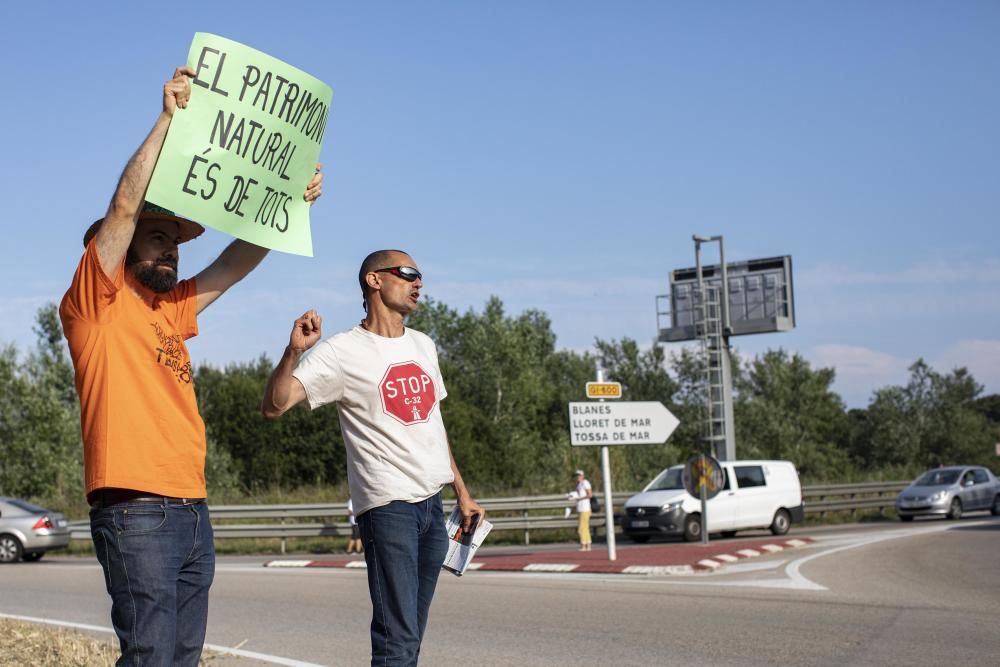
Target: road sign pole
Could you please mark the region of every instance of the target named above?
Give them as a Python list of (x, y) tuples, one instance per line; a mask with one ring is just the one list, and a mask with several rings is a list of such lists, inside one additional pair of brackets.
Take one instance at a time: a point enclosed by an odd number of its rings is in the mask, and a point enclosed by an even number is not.
[(621, 445), (664, 443), (679, 424), (677, 418), (659, 401), (614, 401), (605, 403), (604, 398), (620, 398), (622, 393), (620, 383), (603, 383), (603, 370), (597, 369), (597, 382), (587, 382), (587, 396), (592, 399), (597, 398), (598, 402), (572, 402), (568, 404), (571, 446), (601, 446), (601, 462), (604, 493), (606, 539), (609, 561), (616, 561), (616, 540), (613, 499), (608, 444)]
[[(609, 455), (608, 446), (604, 445), (601, 449), (602, 481), (604, 489), (605, 523), (606, 531), (606, 541), (609, 561), (616, 561), (615, 527), (613, 517), (612, 494)], [(597, 382), (600, 383), (604, 381), (604, 374), (602, 369), (597, 369)], [(605, 399), (600, 399), (601, 403)]]
[[(701, 519), (701, 544), (708, 544), (707, 517), (707, 480), (702, 479), (700, 486)], [(700, 468), (704, 472), (705, 464), (704, 455), (700, 456)]]
[(605, 519), (607, 548), (609, 561), (616, 561), (616, 541), (612, 499), (610, 471), (609, 456), (609, 448), (606, 446), (602, 446), (601, 456), (602, 464), (602, 474), (604, 489)]
[[(714, 458), (703, 453), (700, 453), (689, 458), (684, 466), (682, 474), (683, 485), (688, 494), (700, 498), (700, 533), (702, 545), (707, 545), (709, 541), (709, 535), (707, 517), (707, 501), (719, 494), (725, 485), (725, 473), (718, 461)], [(686, 518), (684, 532), (688, 534)]]

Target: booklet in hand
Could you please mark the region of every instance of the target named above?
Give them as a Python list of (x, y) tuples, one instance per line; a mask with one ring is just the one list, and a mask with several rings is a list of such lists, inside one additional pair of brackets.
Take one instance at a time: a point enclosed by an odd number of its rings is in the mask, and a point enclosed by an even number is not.
[(473, 556), (492, 528), (492, 524), (484, 519), (480, 521), (480, 514), (473, 515), (470, 528), (467, 532), (462, 529), (462, 514), (456, 506), (445, 524), (449, 538), (449, 547), (443, 564), (443, 568), (460, 577), (471, 563)]

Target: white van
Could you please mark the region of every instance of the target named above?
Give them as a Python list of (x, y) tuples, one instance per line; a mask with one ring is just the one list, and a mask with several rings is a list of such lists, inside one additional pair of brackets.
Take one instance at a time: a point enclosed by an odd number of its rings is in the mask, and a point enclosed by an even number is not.
[[(804, 515), (800, 482), (794, 465), (788, 461), (759, 461), (720, 461), (726, 478), (723, 488), (714, 498), (707, 501), (707, 525), (709, 533), (720, 533), (725, 536), (732, 536), (739, 530), (769, 528), (774, 535), (786, 535), (792, 522), (801, 522)], [(625, 535), (635, 542), (646, 542), (653, 535), (682, 535), (687, 542), (701, 540), (701, 501), (685, 491), (682, 479), (683, 465), (675, 465), (664, 470), (638, 494), (626, 500), (622, 526)]]

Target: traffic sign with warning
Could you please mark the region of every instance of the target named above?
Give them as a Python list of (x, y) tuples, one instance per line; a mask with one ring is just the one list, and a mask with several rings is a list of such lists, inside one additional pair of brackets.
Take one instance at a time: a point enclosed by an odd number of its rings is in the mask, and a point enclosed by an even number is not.
[(723, 488), (725, 483), (725, 474), (719, 461), (712, 457), (701, 454), (690, 457), (686, 463), (682, 473), (683, 485), (689, 494), (698, 498), (704, 488), (706, 500), (714, 498)]
[(651, 444), (660, 444), (666, 441), (679, 424), (678, 419), (661, 403), (653, 400), (609, 403), (581, 402), (569, 402), (571, 446)]

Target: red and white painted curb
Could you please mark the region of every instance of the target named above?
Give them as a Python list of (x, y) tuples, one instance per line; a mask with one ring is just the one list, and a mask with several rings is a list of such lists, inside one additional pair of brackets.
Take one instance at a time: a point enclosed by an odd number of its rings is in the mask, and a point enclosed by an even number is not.
[(812, 539), (803, 540), (799, 539), (792, 539), (777, 543), (769, 543), (761, 545), (757, 548), (746, 548), (737, 550), (734, 554), (719, 554), (710, 558), (699, 560), (694, 568), (704, 570), (714, 570), (728, 563), (733, 563), (740, 560), (760, 556), (762, 552), (775, 553), (791, 548), (804, 546), (811, 543)]
[[(750, 558), (776, 553), (789, 549), (808, 545), (814, 541), (810, 538), (755, 544), (751, 547), (736, 549), (731, 553), (719, 553), (707, 558), (701, 558), (691, 563), (635, 564), (623, 551), (618, 562), (588, 560), (580, 562), (525, 562), (525, 557), (506, 557), (502, 555), (488, 555), (469, 565), (469, 570), (489, 570), (557, 573), (564, 572), (611, 574), (668, 575), (687, 575), (716, 570), (726, 565)], [(314, 567), (363, 569), (367, 567), (364, 560), (339, 559), (335, 560), (276, 560), (265, 563), (264, 567), (283, 568)], [(644, 553), (643, 561), (657, 560), (648, 556), (649, 552), (636, 550), (630, 553)], [(662, 557), (664, 561), (672, 560), (668, 557)]]

